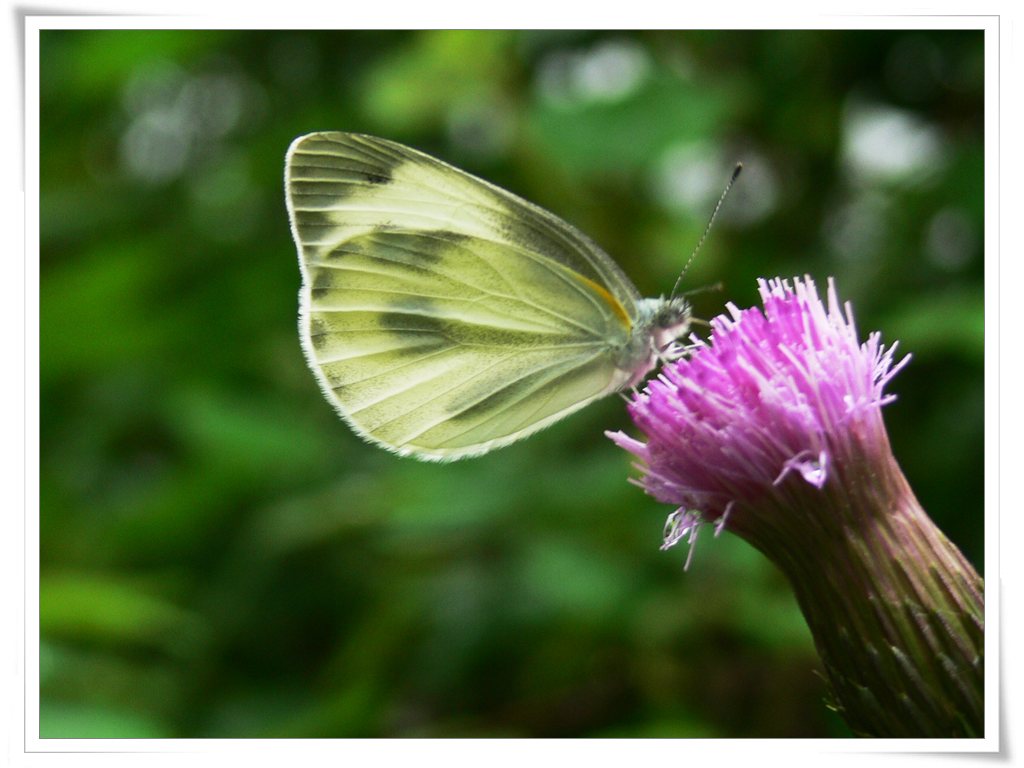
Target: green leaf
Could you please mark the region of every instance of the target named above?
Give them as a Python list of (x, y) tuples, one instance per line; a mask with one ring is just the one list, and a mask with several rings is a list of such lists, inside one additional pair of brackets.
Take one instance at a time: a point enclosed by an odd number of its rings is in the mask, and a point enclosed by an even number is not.
[(58, 573), (44, 573), (40, 580), (40, 629), (42, 634), (91, 641), (147, 645), (153, 647), (171, 647), (181, 639), (167, 633), (188, 634), (195, 630), (190, 615), (157, 592), (123, 575), (107, 575), (78, 571), (65, 571)]

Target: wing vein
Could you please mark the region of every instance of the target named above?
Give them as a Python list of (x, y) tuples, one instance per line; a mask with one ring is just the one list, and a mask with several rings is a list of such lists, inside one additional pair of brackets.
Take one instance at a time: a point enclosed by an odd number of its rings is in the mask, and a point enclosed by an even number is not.
[[(514, 352), (492, 362), (489, 366), (466, 379), (458, 381), (449, 387), (437, 393), (425, 401), (416, 403), (413, 407), (384, 422), (375, 425), (375, 431), (435, 401), (449, 392), (487, 373), (494, 367), (519, 354)], [(445, 375), (442, 371), (433, 376), (422, 381), (417, 381), (410, 385), (376, 401), (362, 406), (358, 409), (350, 412), (354, 415), (389, 399), (400, 396), (414, 387), (435, 381)], [(447, 348), (444, 352), (450, 352), (453, 348)]]
[[(483, 425), (503, 415), (512, 407), (521, 402), (542, 387), (547, 385), (558, 376), (571, 372), (583, 367), (597, 358), (597, 354), (587, 357), (579, 363), (574, 365), (564, 365), (565, 361), (535, 369), (510, 381), (506, 386), (510, 386), (531, 377), (538, 377), (542, 379), (534, 386), (521, 393), (516, 397), (495, 410), (494, 414), (487, 418), (473, 423), (465, 429), (448, 437), (449, 441)], [(457, 412), (445, 414), (444, 418), (429, 424), (415, 434), (406, 438), (407, 444), (443, 422), (454, 418), (482, 402), (486, 398), (481, 398), (477, 401), (469, 404)], [(557, 373), (551, 372), (557, 369)]]
[[(548, 316), (574, 326), (596, 338), (601, 338), (601, 334), (594, 329), (550, 308), (536, 303), (518, 294), (512, 295), (500, 293), (487, 288), (472, 285), (453, 275), (432, 272), (428, 269), (407, 265), (403, 262), (385, 258), (378, 254), (372, 254), (370, 258), (388, 263), (399, 264), (415, 269), (420, 269), (431, 274), (437, 274), (443, 278), (486, 295), (473, 299), (460, 298), (441, 294), (383, 289), (359, 288), (361, 292), (378, 292), (393, 293), (397, 295), (413, 295), (450, 301), (479, 302), (488, 298), (494, 298), (517, 302)], [(342, 264), (334, 264), (318, 261), (310, 263), (318, 267), (376, 275), (398, 279), (391, 270), (384, 269), (374, 270)], [(491, 311), (511, 318), (515, 316), (491, 307)], [(328, 307), (320, 303), (317, 308), (328, 311)], [(561, 329), (548, 326), (553, 333)], [(345, 311), (336, 309), (332, 311)]]
[[(578, 294), (591, 302), (601, 315), (601, 307), (582, 283), (573, 280), (560, 271), (567, 269), (555, 263), (555, 268), (551, 268), (545, 257), (534, 258), (534, 254), (527, 250), (519, 248), (513, 244), (481, 238), (475, 238), (494, 244), (509, 246), (539, 264)], [(543, 311), (596, 337), (603, 338), (605, 334), (600, 330), (571, 318), (546, 307), (541, 307), (527, 301), (517, 294), (515, 298), (539, 310)], [(412, 246), (400, 244), (387, 243), (392, 247), (414, 255), (420, 253)], [(388, 258), (380, 253), (367, 254), (371, 258), (389, 262), (404, 264), (402, 261)], [(474, 290), (481, 290), (470, 285), (459, 277), (442, 273), (437, 273), (447, 278), (461, 283)], [(472, 249), (466, 249), (476, 258), (497, 273), (497, 269), (479, 254), (473, 253)], [(424, 233), (417, 233), (418, 236), (429, 236)], [(502, 275), (503, 281), (508, 282)]]

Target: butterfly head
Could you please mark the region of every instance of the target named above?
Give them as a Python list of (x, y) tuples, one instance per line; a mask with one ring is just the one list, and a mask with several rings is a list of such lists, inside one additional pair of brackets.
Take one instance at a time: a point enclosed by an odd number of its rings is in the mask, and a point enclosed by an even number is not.
[(623, 373), (618, 388), (625, 388), (637, 385), (655, 368), (659, 360), (673, 359), (679, 356), (676, 341), (687, 332), (691, 322), (691, 307), (681, 296), (669, 299), (643, 299), (638, 306), (638, 316), (628, 343), (620, 350), (618, 368)]
[(660, 353), (666, 351), (673, 343), (687, 332), (691, 323), (692, 317), (690, 304), (683, 297), (675, 297), (668, 299), (659, 299), (653, 303), (650, 325), (651, 338), (654, 349)]

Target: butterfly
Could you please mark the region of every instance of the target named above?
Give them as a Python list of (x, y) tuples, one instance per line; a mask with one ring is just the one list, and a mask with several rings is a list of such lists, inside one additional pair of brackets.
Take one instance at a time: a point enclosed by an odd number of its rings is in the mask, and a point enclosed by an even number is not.
[(553, 214), (509, 192), (417, 150), (389, 140), (354, 133), (320, 132), (298, 137), (287, 151), (285, 177), (287, 207), (301, 271), (299, 331), (305, 356), (327, 399), (359, 436), (403, 456), (439, 461), (475, 456), (518, 441), (602, 397), (636, 386), (665, 358), (680, 355), (676, 342), (691, 326), (691, 306), (681, 297), (644, 299), (619, 267), (587, 236)]

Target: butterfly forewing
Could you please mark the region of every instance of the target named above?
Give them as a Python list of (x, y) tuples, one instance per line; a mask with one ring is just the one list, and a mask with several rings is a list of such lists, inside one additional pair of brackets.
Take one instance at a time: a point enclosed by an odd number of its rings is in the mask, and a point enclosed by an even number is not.
[(632, 317), (640, 294), (616, 264), (582, 232), (540, 207), (428, 155), (395, 142), (358, 134), (330, 132), (309, 134), (296, 140), (289, 149), (286, 172), (287, 189), (294, 231), (303, 248), (328, 246), (346, 237), (345, 231), (375, 229), (390, 223), (409, 229), (447, 230), (520, 247), (563, 266), (606, 288)]
[(286, 173), (288, 206), (303, 273), (301, 332), (307, 357), (327, 395), (359, 433), (391, 449), (425, 458), (445, 459), (475, 454), (517, 440), (620, 386), (621, 380), (609, 349), (626, 341), (636, 309), (637, 293), (615, 264), (584, 236), (554, 216), (506, 192), (421, 153), (378, 138), (332, 132), (302, 137), (289, 150)]

